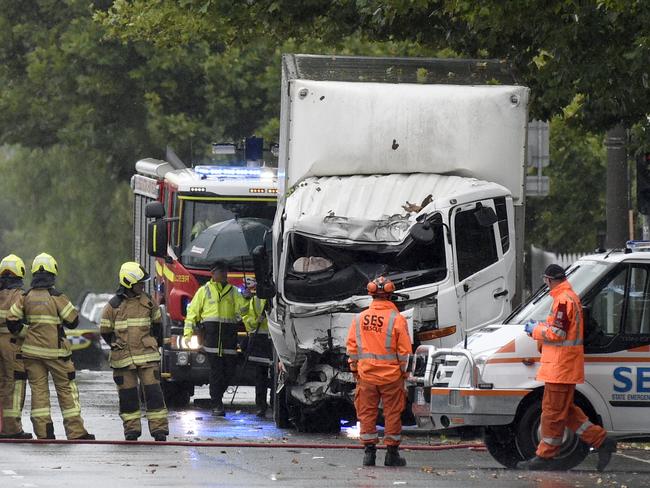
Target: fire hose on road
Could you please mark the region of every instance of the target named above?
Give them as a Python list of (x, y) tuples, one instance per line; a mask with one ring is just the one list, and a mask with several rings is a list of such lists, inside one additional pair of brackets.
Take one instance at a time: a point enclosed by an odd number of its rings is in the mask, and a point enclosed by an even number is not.
[[(347, 444), (297, 443), (272, 442), (270, 443), (248, 442), (178, 441), (167, 441), (163, 442), (147, 441), (103, 440), (77, 440), (55, 439), (0, 439), (0, 444), (50, 444), (73, 445), (83, 444), (90, 445), (120, 445), (153, 446), (196, 447), (241, 448), (269, 448), (302, 449), (363, 449), (363, 444)], [(482, 444), (461, 443), (457, 444), (413, 445), (402, 445), (401, 450), (418, 451), (437, 451), (461, 449), (484, 451), (486, 447)], [(378, 445), (379, 450), (386, 447), (382, 445)]]

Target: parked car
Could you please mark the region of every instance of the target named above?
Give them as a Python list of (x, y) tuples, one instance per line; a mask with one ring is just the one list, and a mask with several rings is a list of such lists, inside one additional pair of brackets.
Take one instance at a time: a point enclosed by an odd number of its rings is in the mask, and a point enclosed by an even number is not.
[(109, 347), (100, 337), (99, 324), (103, 308), (113, 295), (109, 293), (93, 293), (87, 292), (82, 297), (78, 304), (79, 316), (79, 326), (75, 329), (66, 329), (66, 336), (71, 343), (72, 355), (75, 366), (80, 369), (103, 369), (107, 367)]

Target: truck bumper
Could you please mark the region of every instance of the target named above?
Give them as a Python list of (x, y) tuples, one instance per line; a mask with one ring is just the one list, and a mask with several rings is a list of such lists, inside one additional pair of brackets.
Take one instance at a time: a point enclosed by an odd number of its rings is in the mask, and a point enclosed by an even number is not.
[(431, 387), (427, 396), (423, 387), (416, 387), (414, 393), (414, 399), (412, 408), (419, 425), (435, 429), (442, 429), (466, 426), (506, 425), (514, 420), (520, 402), (532, 390), (526, 389), (488, 389), (466, 388), (443, 388)]
[(207, 356), (203, 353), (198, 351), (182, 350), (163, 350), (161, 376), (168, 380), (179, 382), (186, 382), (197, 386), (207, 384), (209, 380), (210, 367)]

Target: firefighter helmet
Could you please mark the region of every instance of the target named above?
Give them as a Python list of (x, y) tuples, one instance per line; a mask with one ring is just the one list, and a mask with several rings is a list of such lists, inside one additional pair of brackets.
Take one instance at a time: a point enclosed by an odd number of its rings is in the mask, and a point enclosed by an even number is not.
[(390, 280), (382, 276), (381, 276), (368, 283), (367, 288), (369, 294), (374, 296), (377, 295), (389, 295), (395, 291), (395, 287), (394, 283)]
[(34, 258), (31, 269), (32, 274), (39, 272), (48, 272), (57, 275), (58, 273), (58, 268), (57, 261), (50, 255), (46, 253), (41, 253)]
[(22, 259), (14, 254), (10, 254), (2, 259), (0, 263), (0, 275), (12, 274), (20, 278), (24, 278), (25, 274), (25, 265)]
[(126, 262), (122, 264), (119, 273), (119, 281), (122, 286), (129, 289), (138, 283), (147, 281), (151, 278), (149, 275), (139, 263), (135, 262)]

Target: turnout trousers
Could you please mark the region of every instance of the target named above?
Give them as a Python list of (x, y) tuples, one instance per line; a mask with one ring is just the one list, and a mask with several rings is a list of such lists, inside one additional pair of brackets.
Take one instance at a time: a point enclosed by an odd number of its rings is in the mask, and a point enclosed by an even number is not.
[(11, 435), (23, 432), (21, 418), (25, 400), (27, 374), (25, 371), (24, 362), (20, 353), (20, 340), (7, 333), (0, 333), (0, 411), (2, 411), (2, 434)]
[(561, 447), (564, 434), (565, 427), (576, 433), (585, 443), (596, 448), (600, 447), (608, 433), (600, 426), (591, 423), (588, 418), (580, 408), (574, 404), (575, 384), (545, 383), (542, 405), (541, 426), (542, 438), (537, 448), (536, 455), (542, 458), (552, 458), (557, 455)]
[(25, 365), (31, 390), (31, 419), (36, 437), (40, 439), (54, 438), (54, 430), (51, 415), (50, 399), (48, 378), (51, 374), (57, 395), (62, 415), (65, 432), (68, 439), (76, 439), (87, 435), (81, 415), (79, 392), (75, 380), (75, 369), (71, 358), (46, 359), (38, 358), (24, 358)]
[(118, 389), (120, 416), (123, 422), (124, 435), (133, 434), (139, 437), (142, 431), (141, 422), (141, 409), (139, 387), (143, 392), (150, 435), (160, 434), (169, 435), (168, 415), (160, 382), (159, 364), (155, 362), (140, 366), (132, 365), (128, 367), (113, 369), (113, 377)]
[(400, 379), (392, 383), (381, 385), (372, 384), (358, 379), (355, 400), (355, 407), (360, 424), (360, 437), (363, 445), (378, 444), (378, 436), (376, 425), (380, 400), (383, 402), (383, 410), (385, 423), (384, 432), (384, 443), (388, 446), (399, 446), (401, 439), (401, 415), (406, 403), (406, 395), (404, 389), (404, 380)]

